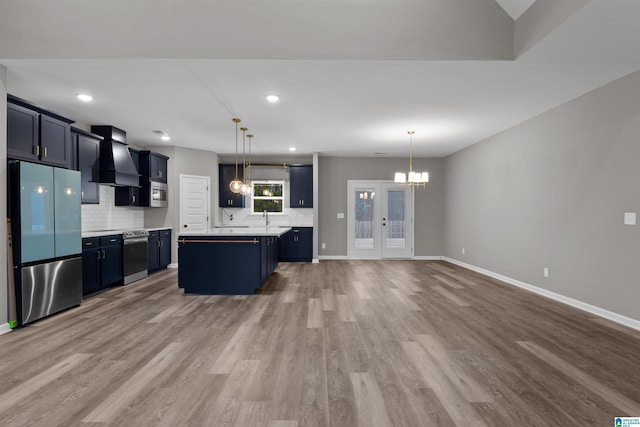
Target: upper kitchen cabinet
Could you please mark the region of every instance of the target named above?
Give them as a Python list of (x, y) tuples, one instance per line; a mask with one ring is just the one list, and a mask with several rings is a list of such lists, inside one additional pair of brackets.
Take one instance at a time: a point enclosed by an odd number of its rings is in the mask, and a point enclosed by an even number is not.
[[(229, 184), (236, 176), (236, 164), (219, 164), (219, 206), (221, 207), (244, 208), (245, 204), (245, 199), (243, 195), (234, 193), (229, 189)], [(242, 165), (238, 165), (238, 177), (242, 176), (244, 170)]]
[(170, 158), (161, 154), (149, 151), (140, 151), (140, 172), (143, 178), (147, 176), (150, 181), (165, 183), (167, 183), (167, 164), (169, 159)]
[(86, 132), (77, 128), (71, 127), (72, 155), (72, 168), (81, 172), (81, 196), (82, 204), (99, 204), (99, 173), (100, 175), (99, 162), (100, 142), (103, 138), (97, 135)]
[(19, 98), (7, 95), (7, 158), (29, 161), (67, 168), (71, 168), (71, 147), (70, 124), (74, 121), (33, 105)]
[(290, 208), (313, 208), (313, 165), (290, 165)]

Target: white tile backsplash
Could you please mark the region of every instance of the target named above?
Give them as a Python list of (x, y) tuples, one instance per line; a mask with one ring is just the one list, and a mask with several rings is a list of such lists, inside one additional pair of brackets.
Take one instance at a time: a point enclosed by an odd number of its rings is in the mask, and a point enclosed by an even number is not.
[[(239, 209), (237, 208), (220, 208), (220, 213), (219, 217), (223, 221), (216, 225), (228, 226), (265, 226), (265, 218), (260, 214), (252, 214), (250, 208)], [(285, 214), (269, 214), (270, 225), (277, 226), (305, 226), (312, 227), (314, 218), (313, 213), (313, 209), (285, 209)], [(233, 220), (230, 220), (230, 215), (233, 215)]]
[(144, 208), (138, 207), (125, 207), (115, 206), (115, 188), (110, 186), (100, 185), (100, 204), (84, 204), (81, 206), (82, 220), (82, 232), (98, 231), (105, 230), (123, 230), (135, 228), (144, 228)]

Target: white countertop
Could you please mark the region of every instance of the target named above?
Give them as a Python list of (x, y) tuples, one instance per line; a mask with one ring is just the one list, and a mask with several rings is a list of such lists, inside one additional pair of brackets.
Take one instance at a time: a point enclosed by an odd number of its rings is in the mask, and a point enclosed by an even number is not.
[(143, 229), (147, 231), (154, 231), (161, 230), (174, 229), (171, 227), (157, 227), (155, 228), (143, 228), (123, 229), (103, 230), (82, 232), (81, 235), (82, 238), (88, 238), (105, 236), (114, 235), (121, 235), (124, 231), (137, 230)]
[(214, 228), (207, 231), (183, 232), (179, 233), (180, 236), (194, 236), (231, 237), (235, 236), (240, 237), (279, 237), (291, 230), (291, 227), (273, 226), (268, 227), (246, 227), (230, 228), (228, 227)]

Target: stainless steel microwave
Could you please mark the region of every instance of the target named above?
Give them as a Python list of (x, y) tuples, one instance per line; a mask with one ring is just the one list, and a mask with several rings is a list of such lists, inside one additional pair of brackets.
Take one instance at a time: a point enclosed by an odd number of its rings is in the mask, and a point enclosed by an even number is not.
[(152, 181), (150, 184), (150, 196), (149, 198), (150, 202), (149, 207), (168, 207), (168, 188), (167, 184)]

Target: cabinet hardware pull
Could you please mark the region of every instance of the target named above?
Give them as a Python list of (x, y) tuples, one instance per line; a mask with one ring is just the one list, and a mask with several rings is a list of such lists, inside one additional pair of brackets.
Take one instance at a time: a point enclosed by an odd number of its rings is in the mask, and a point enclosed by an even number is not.
[(132, 203), (135, 203), (136, 199), (135, 195), (132, 195)]
[(44, 157), (47, 157), (47, 146), (44, 146), (43, 150), (44, 152)]
[(97, 259), (100, 260), (101, 258), (101, 252), (99, 251), (97, 251)]
[(37, 145), (33, 148), (35, 148), (35, 155), (38, 156), (40, 155), (40, 147), (41, 146)]
[(253, 240), (231, 240), (201, 239), (203, 240), (197, 239), (199, 240), (191, 239), (180, 239), (176, 241), (179, 243), (247, 243), (258, 244), (259, 242), (258, 240), (254, 238)]

